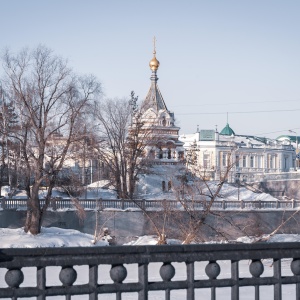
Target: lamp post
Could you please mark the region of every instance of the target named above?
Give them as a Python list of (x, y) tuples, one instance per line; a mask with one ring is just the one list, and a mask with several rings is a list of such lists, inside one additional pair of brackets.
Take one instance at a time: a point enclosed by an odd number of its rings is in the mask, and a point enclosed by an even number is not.
[(289, 132), (294, 133), (295, 133), (296, 141), (296, 151), (295, 149), (296, 155), (296, 161), (295, 159), (296, 170), (299, 166), (299, 162), (298, 153), (299, 153), (298, 146), (298, 139), (297, 132), (293, 131), (294, 130), (289, 130)]
[(238, 172), (236, 172), (236, 182), (238, 185), (238, 202), (240, 199), (240, 173)]

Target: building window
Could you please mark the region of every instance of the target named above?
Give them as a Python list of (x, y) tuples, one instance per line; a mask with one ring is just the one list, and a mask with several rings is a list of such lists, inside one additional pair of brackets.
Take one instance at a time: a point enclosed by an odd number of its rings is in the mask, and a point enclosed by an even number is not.
[(171, 156), (171, 149), (168, 149), (168, 159), (169, 159), (173, 158)]
[(246, 156), (243, 156), (243, 167), (246, 167), (247, 165)]
[(224, 153), (222, 155), (222, 166), (225, 166), (223, 167), (227, 166), (227, 155), (228, 154)]
[(262, 156), (258, 156), (257, 159), (257, 168), (262, 168)]
[(250, 156), (250, 167), (253, 168), (254, 166), (254, 157), (252, 156)]
[(287, 169), (288, 168), (288, 164), (287, 163), (288, 157), (285, 156), (284, 159), (284, 169)]
[(166, 189), (166, 185), (165, 181), (162, 181), (162, 191), (164, 192)]
[(162, 159), (163, 157), (163, 152), (161, 148), (159, 148), (159, 159)]
[(203, 157), (203, 166), (206, 170), (206, 168), (210, 168), (210, 155), (208, 154), (204, 154)]
[(149, 155), (150, 160), (151, 159), (155, 159), (155, 151), (154, 150), (150, 150)]
[(269, 154), (268, 161), (268, 167), (269, 169), (273, 168), (273, 157), (270, 155)]
[(168, 181), (168, 191), (170, 191), (172, 187), (172, 185), (171, 181)]
[(237, 154), (235, 162), (237, 168), (238, 167), (240, 166), (239, 160), (239, 157)]

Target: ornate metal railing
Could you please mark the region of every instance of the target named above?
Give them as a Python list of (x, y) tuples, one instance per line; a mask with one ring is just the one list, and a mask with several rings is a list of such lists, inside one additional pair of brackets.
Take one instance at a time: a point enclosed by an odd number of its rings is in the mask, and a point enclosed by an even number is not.
[[(245, 292), (251, 295), (251, 299), (259, 299), (265, 286), (270, 286), (273, 290), (266, 297), (261, 295), (261, 299), (270, 299), (281, 300), (284, 288), (289, 287), (288, 300), (300, 299), (300, 243), (275, 243), (271, 244), (235, 244), (203, 245), (126, 246), (71, 248), (7, 249), (0, 249), (0, 273), (4, 274), (5, 287), (1, 282), (0, 298), (19, 299), (23, 297), (35, 297), (39, 300), (52, 296), (65, 295), (65, 299), (71, 299), (73, 295), (85, 295), (84, 299), (98, 299), (99, 294), (109, 294), (109, 299), (121, 300), (126, 292), (133, 295), (132, 299), (147, 300), (149, 293), (156, 291), (162, 291), (165, 295), (156, 299), (222, 299), (226, 290), (221, 290), (221, 297), (219, 291), (224, 287), (230, 288), (231, 299), (235, 300), (239, 299), (246, 287), (255, 287)], [(34, 267), (35, 282), (22, 285), (23, 280), (27, 277), (25, 270), (29, 267)], [(86, 267), (86, 276), (83, 281), (77, 281), (78, 269)], [(59, 281), (53, 285), (53, 272), (49, 271), (54, 266), (61, 269), (56, 276)], [(156, 277), (149, 273), (158, 263), (159, 272)], [(133, 268), (134, 276), (127, 280), (128, 270)], [(264, 269), (264, 260), (268, 258), (268, 268)], [(205, 289), (206, 297), (197, 297)], [(176, 296), (183, 291), (185, 295), (180, 297)], [(101, 280), (105, 274), (109, 280)], [(177, 277), (177, 271), (182, 274)]]
[[(107, 199), (80, 199), (79, 202), (84, 208), (93, 210), (97, 209), (101, 210), (106, 209), (118, 209), (123, 210), (138, 209), (142, 208), (150, 210), (158, 210), (166, 207), (169, 209), (183, 209), (182, 202), (175, 200), (143, 200)], [(277, 209), (285, 210), (290, 209), (300, 209), (300, 200), (286, 200), (264, 201), (259, 200), (253, 201), (239, 200), (241, 201), (223, 200), (215, 200), (212, 206), (212, 210), (236, 210)], [(11, 199), (1, 198), (1, 209), (26, 209), (27, 205), (27, 199)], [(71, 199), (53, 198), (48, 209), (56, 210), (67, 209), (75, 209)], [(201, 200), (188, 200), (189, 205), (193, 205), (194, 209), (203, 210), (209, 202)], [(41, 205), (45, 204), (43, 199), (41, 200)]]

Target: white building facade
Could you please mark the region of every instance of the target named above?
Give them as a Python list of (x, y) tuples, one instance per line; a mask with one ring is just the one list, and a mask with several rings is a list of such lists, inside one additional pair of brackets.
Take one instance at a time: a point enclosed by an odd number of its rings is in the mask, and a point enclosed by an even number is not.
[(208, 179), (219, 179), (221, 174), (229, 167), (230, 169), (228, 177), (228, 182), (234, 182), (238, 180), (248, 182), (255, 181), (255, 175), (259, 174), (288, 172), (294, 169), (296, 156), (294, 148), (290, 142), (274, 140), (254, 136), (244, 135), (236, 135), (232, 129), (227, 125), (220, 133), (215, 130), (200, 130), (193, 134), (182, 135), (180, 138), (184, 143), (187, 157), (191, 151), (195, 151), (197, 159), (197, 165), (199, 172), (206, 175)]

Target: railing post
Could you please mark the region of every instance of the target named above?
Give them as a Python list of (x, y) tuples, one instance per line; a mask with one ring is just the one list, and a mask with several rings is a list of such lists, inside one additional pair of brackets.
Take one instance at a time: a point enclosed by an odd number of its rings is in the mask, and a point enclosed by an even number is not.
[(162, 203), (163, 205), (163, 210), (166, 211), (167, 205), (167, 200), (165, 199), (164, 198)]
[(241, 205), (241, 209), (244, 209), (245, 207), (245, 205), (244, 200), (240, 200)]
[(233, 260), (231, 262), (231, 277), (234, 282), (234, 284), (231, 288), (231, 299), (234, 300), (239, 300), (239, 261)]
[(148, 264), (139, 264), (138, 267), (138, 278), (139, 282), (142, 286), (142, 289), (139, 291), (138, 296), (138, 300), (148, 300)]
[(121, 209), (124, 210), (125, 204), (124, 203), (124, 199), (122, 197), (121, 202)]
[(282, 286), (281, 269), (281, 259), (277, 259), (276, 257), (273, 262), (274, 274), (274, 278), (278, 279), (277, 280), (277, 283), (275, 283), (274, 288), (274, 300), (282, 300)]
[(226, 205), (225, 200), (222, 200), (222, 209), (225, 210), (226, 209)]
[(146, 208), (146, 200), (144, 199), (142, 199), (142, 209), (145, 210)]
[(1, 201), (1, 207), (4, 211), (6, 208), (6, 197), (3, 197)]
[(55, 197), (51, 199), (50, 205), (55, 212), (57, 210), (56, 203), (57, 198)]
[(277, 198), (276, 203), (276, 209), (280, 208), (279, 207), (279, 200)]
[(194, 262), (188, 262), (186, 263), (187, 271), (187, 280), (188, 284), (187, 293), (187, 299), (192, 300), (196, 299), (195, 298), (194, 285)]
[[(37, 300), (42, 300), (46, 299), (46, 297), (44, 293), (46, 288), (46, 268), (44, 267), (37, 267), (37, 274), (36, 272), (37, 278), (37, 287), (40, 291), (39, 294), (40, 294), (37, 298)], [(43, 291), (42, 293), (40, 292)]]
[(90, 265), (89, 268), (89, 286), (92, 287), (93, 291), (89, 294), (89, 300), (97, 300), (98, 298), (97, 290), (98, 280), (98, 265)]
[(292, 208), (295, 208), (295, 199), (292, 199)]

